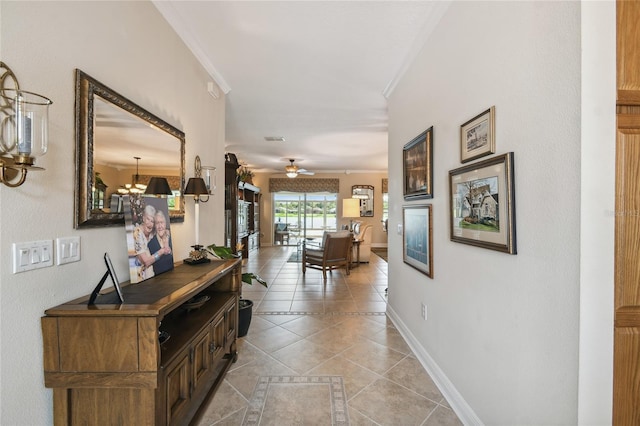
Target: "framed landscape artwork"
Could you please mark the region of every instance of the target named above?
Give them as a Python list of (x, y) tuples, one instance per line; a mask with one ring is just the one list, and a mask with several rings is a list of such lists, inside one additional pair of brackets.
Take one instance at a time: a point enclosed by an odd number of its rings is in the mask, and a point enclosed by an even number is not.
[(461, 147), (461, 162), (465, 163), (481, 157), (495, 153), (495, 107), (493, 106), (465, 123), (461, 125), (460, 141)]
[(450, 239), (453, 241), (495, 250), (511, 254), (516, 254), (515, 196), (514, 187), (514, 162), (513, 151), (501, 156), (478, 162), (450, 171), (449, 178), (451, 211), (450, 216)]
[(432, 227), (432, 205), (412, 205), (403, 207), (403, 261), (433, 279)]
[(403, 147), (403, 174), (404, 178), (403, 193), (405, 200), (430, 198), (433, 198), (433, 155), (432, 151), (433, 145), (433, 126), (418, 135)]

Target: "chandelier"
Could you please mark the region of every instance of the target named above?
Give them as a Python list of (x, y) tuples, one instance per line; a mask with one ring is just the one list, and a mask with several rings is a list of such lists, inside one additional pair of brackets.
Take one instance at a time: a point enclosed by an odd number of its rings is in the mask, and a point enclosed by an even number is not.
[(142, 193), (146, 190), (147, 186), (143, 184), (139, 183), (139, 172), (138, 168), (141, 157), (133, 157), (136, 161), (136, 173), (134, 177), (133, 183), (124, 185), (124, 188), (119, 188), (117, 193), (124, 194), (138, 194)]

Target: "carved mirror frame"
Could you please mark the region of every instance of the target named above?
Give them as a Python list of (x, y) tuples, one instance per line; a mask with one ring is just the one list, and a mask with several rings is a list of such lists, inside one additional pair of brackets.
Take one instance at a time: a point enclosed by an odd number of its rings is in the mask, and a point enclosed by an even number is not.
[(374, 217), (374, 187), (371, 185), (352, 185), (352, 198), (356, 198), (360, 199), (360, 217)]
[[(76, 69), (75, 94), (75, 104), (76, 149), (75, 154), (75, 221), (74, 225), (76, 229), (91, 227), (118, 226), (124, 224), (124, 212), (106, 212), (93, 208), (94, 166), (94, 151), (95, 117), (94, 100), (96, 96), (107, 102), (140, 119), (159, 130), (167, 133), (176, 139), (176, 154), (180, 154), (179, 178), (181, 192), (185, 182), (185, 134), (181, 131), (78, 69)], [(170, 222), (180, 222), (184, 220), (184, 197), (180, 195), (175, 209), (170, 210)]]

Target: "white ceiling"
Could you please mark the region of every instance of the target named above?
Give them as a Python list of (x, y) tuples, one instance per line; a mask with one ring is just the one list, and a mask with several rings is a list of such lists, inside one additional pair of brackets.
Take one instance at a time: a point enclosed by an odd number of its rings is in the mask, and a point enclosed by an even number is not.
[[(387, 171), (387, 113), (384, 92), (388, 92), (416, 53), (448, 6), (448, 2), (420, 1), (200, 1), (156, 0), (154, 4), (176, 31), (227, 95), (226, 114), (226, 151), (235, 153), (240, 161), (256, 171), (281, 172), (292, 157), (300, 167), (319, 173)], [(285, 142), (270, 142), (263, 139), (269, 136), (285, 137)]]

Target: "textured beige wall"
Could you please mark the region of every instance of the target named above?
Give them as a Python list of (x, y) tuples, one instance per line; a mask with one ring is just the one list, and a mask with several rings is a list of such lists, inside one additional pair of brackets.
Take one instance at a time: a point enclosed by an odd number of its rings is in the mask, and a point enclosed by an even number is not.
[[(433, 205), (433, 279), (428, 278), (402, 262), (401, 235), (389, 233), (389, 309), (411, 338), (419, 355), (448, 387), (449, 402), (463, 411), (464, 424), (510, 425), (577, 424), (580, 275), (581, 23), (580, 2), (453, 2), (389, 98), (389, 170), (391, 202), (390, 229), (402, 222), (402, 205), (423, 203), (401, 201), (402, 145), (428, 127), (434, 125), (434, 199), (427, 202)], [(515, 188), (518, 255), (511, 255), (450, 241), (448, 171), (461, 167), (459, 137), (460, 125), (494, 104), (496, 109), (496, 156), (511, 151), (515, 153)], [(428, 320), (421, 319), (421, 302), (427, 304)]]
[[(144, 1), (68, 2), (55, 1), (34, 2), (1, 1), (0, 6), (1, 59), (11, 67), (18, 77), (22, 88), (45, 95), (53, 100), (50, 112), (49, 153), (36, 162), (47, 171), (29, 174), (26, 184), (14, 190), (0, 185), (0, 232), (1, 412), (0, 425), (37, 425), (52, 424), (52, 391), (45, 388), (43, 382), (40, 319), (45, 309), (90, 292), (104, 273), (103, 253), (109, 252), (121, 281), (128, 276), (124, 227), (74, 230), (74, 69), (78, 68), (185, 132), (187, 177), (193, 176), (193, 160), (197, 153), (204, 163), (224, 169), (224, 97), (215, 101), (206, 91), (207, 83), (212, 80), (150, 2)], [(11, 274), (11, 243), (55, 238), (68, 236), (81, 236), (81, 262), (17, 274)], [(203, 241), (222, 241), (223, 196), (217, 196), (201, 207), (201, 237)], [(185, 258), (194, 239), (193, 202), (187, 201), (185, 223), (172, 225), (175, 259)]]

